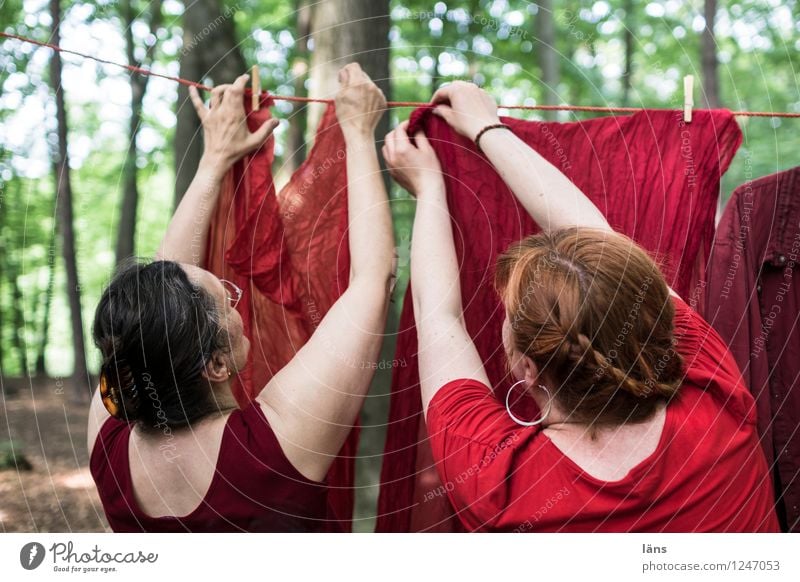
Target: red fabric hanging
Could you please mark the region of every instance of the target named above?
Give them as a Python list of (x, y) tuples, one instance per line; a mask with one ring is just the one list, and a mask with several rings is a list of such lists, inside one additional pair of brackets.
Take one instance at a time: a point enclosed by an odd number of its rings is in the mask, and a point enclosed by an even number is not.
[[(729, 110), (697, 111), (690, 125), (683, 122), (681, 112), (644, 111), (627, 117), (610, 117), (565, 124), (503, 119), (517, 135), (562, 171), (590, 197), (617, 230), (635, 239), (660, 263), (670, 285), (692, 305), (700, 301), (704, 267), (714, 233), (714, 219), (720, 180), (741, 142), (741, 132)], [(454, 132), (426, 107), (412, 113), (409, 133), (423, 129), (437, 153), (444, 170), (458, 261), (466, 323), (498, 396), (504, 398), (508, 387), (501, 333), (503, 312), (492, 285), (495, 259), (509, 244), (539, 230), (474, 144)], [(405, 358), (409, 366), (394, 368), (391, 405), (378, 510), (377, 531), (463, 531), (444, 495), (436, 495), (441, 485), (433, 463), (421, 412), (417, 360), (417, 342), (411, 297), (413, 280), (405, 297), (395, 358)]]
[(782, 530), (800, 533), (800, 408), (800, 271), (798, 265), (800, 250), (800, 166), (748, 182), (735, 189), (720, 220), (709, 265), (705, 316), (728, 344), (758, 405), (758, 427), (767, 461), (773, 469), (778, 513)]
[[(237, 308), (244, 321), (245, 333), (252, 342), (247, 367), (236, 379), (233, 389), (240, 406), (245, 407), (306, 342), (320, 321), (345, 288), (349, 279), (349, 251), (347, 235), (347, 186), (344, 140), (336, 118), (334, 106), (330, 104), (321, 120), (313, 147), (307, 159), (277, 196), (271, 172), (274, 155), (274, 140), (270, 139), (264, 146), (235, 165), (225, 178), (217, 206), (211, 219), (206, 268), (219, 277), (231, 280), (245, 292)], [(330, 531), (350, 531), (353, 508), (354, 470), (359, 431), (356, 426), (328, 473)], [(260, 110), (252, 113), (248, 91), (244, 100), (249, 130), (253, 131), (269, 118), (272, 100), (266, 96), (262, 97)]]

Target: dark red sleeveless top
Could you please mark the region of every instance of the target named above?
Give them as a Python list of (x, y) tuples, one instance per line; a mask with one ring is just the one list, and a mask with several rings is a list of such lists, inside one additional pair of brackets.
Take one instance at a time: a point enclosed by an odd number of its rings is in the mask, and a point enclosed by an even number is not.
[(183, 517), (151, 517), (142, 511), (134, 497), (130, 469), (128, 446), (132, 425), (112, 418), (106, 421), (100, 431), (91, 454), (90, 467), (110, 526), (117, 532), (301, 532), (330, 530), (326, 521), (327, 501), (327, 488), (325, 484), (311, 481), (298, 472), (285, 456), (258, 403), (254, 402), (244, 409), (234, 411), (227, 420), (223, 433), (216, 470), (204, 499), (194, 511)]

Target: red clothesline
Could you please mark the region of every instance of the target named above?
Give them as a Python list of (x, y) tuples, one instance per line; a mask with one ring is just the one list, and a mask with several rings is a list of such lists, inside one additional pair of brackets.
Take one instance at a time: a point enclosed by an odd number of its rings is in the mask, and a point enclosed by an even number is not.
[[(9, 38), (61, 52), (126, 69), (134, 73), (162, 78), (188, 86), (192, 86), (209, 92), (212, 88), (191, 80), (155, 72), (149, 69), (104, 59), (48, 43), (39, 41), (18, 35), (0, 31), (0, 37)], [(501, 108), (515, 110), (575, 111), (613, 113), (634, 113), (646, 109), (635, 107), (615, 107), (564, 105), (502, 105)], [(733, 111), (735, 116), (799, 118), (800, 113), (784, 112), (752, 111)], [(309, 97), (270, 95), (273, 100), (306, 103), (332, 103), (332, 99), (313, 98)], [(387, 101), (387, 107), (419, 107), (429, 104), (425, 102), (403, 101)]]

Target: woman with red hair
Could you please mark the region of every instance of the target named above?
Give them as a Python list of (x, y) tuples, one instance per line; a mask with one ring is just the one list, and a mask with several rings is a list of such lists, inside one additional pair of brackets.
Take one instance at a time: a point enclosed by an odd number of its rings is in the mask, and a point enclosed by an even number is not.
[[(411, 261), (422, 398), (433, 454), (445, 491), (466, 528), (483, 531), (604, 531), (611, 532), (778, 531), (768, 469), (756, 435), (754, 403), (725, 344), (714, 331), (671, 290), (653, 260), (632, 240), (614, 232), (598, 209), (570, 180), (500, 123), (494, 100), (474, 85), (457, 82), (434, 95), (435, 111), (459, 133), (474, 141), (543, 231), (512, 246), (498, 261), (495, 284), (506, 312), (502, 338), (514, 384), (504, 399), (495, 398), (481, 359), (464, 324), (457, 263), (443, 179), (435, 152), (421, 132), (412, 143), (403, 124), (387, 136), (383, 154), (395, 179), (417, 197)], [(533, 417), (523, 415), (516, 403), (532, 398), (540, 412)]]

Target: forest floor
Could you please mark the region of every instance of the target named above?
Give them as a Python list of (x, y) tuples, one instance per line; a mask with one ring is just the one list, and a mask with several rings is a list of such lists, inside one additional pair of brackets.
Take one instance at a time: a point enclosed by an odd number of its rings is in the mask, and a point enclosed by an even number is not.
[[(20, 379), (0, 378), (0, 532), (87, 532), (110, 531), (88, 467), (89, 460), (86, 445), (88, 403), (75, 403), (68, 397), (69, 387), (63, 385), (63, 380), (48, 378), (30, 382)], [(380, 462), (383, 445), (388, 397), (368, 401), (364, 411), (356, 483), (356, 508), (352, 530), (359, 532), (373, 532), (380, 473)], [(380, 380), (382, 391), (386, 397), (389, 384), (388, 377)]]
[[(53, 379), (33, 382), (5, 379), (1, 380), (3, 390), (0, 394), (0, 442), (4, 456), (11, 457), (11, 467), (0, 470), (0, 532), (86, 532), (109, 531), (102, 507), (89, 472), (86, 439), (88, 404), (72, 403), (66, 393), (70, 389)], [(23, 459), (28, 461), (31, 469), (22, 468)]]

